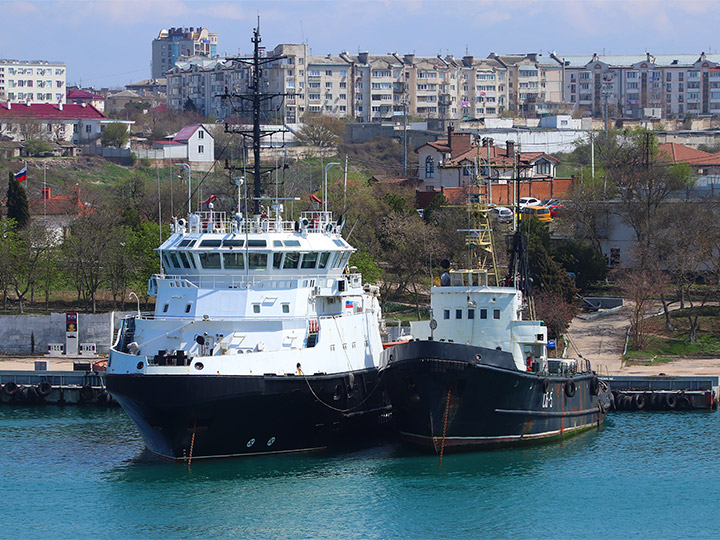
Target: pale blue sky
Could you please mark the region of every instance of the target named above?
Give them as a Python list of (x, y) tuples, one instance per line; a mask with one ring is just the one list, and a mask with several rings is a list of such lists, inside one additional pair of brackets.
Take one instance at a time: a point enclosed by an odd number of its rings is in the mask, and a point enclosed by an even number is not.
[(603, 53), (611, 54), (668, 53), (694, 53), (720, 51), (720, 41), (717, 37), (720, 26), (720, 1), (716, 0), (463, 0), (243, 0), (237, 1), (185, 0), (0, 0), (0, 58), (61, 61), (68, 65), (68, 82), (103, 87), (120, 85), (150, 77), (151, 43), (161, 28), (203, 26), (218, 34), (219, 53), (251, 53), (250, 35), (260, 13), (263, 44), (269, 49), (280, 43), (308, 43), (313, 54), (368, 51), (374, 54), (393, 52), (430, 56), (441, 54), (486, 56), (490, 53), (556, 52), (561, 55)]

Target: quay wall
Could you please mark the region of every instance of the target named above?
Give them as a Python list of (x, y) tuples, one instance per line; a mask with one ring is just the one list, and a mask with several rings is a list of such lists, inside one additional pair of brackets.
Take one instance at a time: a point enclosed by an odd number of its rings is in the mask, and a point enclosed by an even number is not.
[[(44, 354), (48, 352), (48, 343), (60, 343), (65, 344), (66, 320), (66, 313), (52, 313), (48, 315), (0, 315), (0, 354), (17, 354), (21, 355)], [(93, 314), (78, 313), (79, 344), (94, 343), (98, 355), (104, 355), (108, 353), (112, 337), (118, 331), (120, 320), (131, 311)], [(114, 329), (111, 334), (111, 323)]]

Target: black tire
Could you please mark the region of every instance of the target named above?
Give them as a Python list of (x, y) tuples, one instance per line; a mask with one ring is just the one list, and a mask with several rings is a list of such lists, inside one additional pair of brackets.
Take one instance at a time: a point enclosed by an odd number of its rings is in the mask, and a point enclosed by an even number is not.
[(99, 394), (97, 398), (97, 403), (101, 405), (108, 405), (112, 402), (112, 398), (110, 394), (105, 390), (102, 390)]
[(542, 382), (543, 388), (543, 392), (546, 393), (548, 392), (550, 383), (549, 380), (550, 379), (544, 378)]
[(590, 391), (591, 395), (595, 395), (595, 396), (599, 394), (599, 381), (597, 377), (598, 376), (593, 376), (590, 383)]
[(691, 408), (691, 402), (688, 396), (683, 393), (679, 393), (677, 397), (677, 408), (681, 410), (687, 410)]
[(634, 409), (638, 410), (642, 410), (645, 409), (646, 405), (646, 400), (644, 395), (638, 393), (633, 396), (632, 400)]
[(18, 387), (17, 391), (14, 393), (13, 398), (16, 401), (20, 403), (24, 403), (29, 400), (28, 399), (28, 387), (24, 386), (22, 387)]
[(47, 397), (51, 393), (52, 389), (52, 385), (46, 381), (41, 381), (36, 387), (36, 391), (38, 395), (42, 398)]
[(4, 385), (2, 392), (6, 394), (4, 395), (12, 396), (16, 393), (18, 389), (18, 385), (13, 381), (10, 381)]
[(623, 394), (621, 400), (621, 406), (623, 410), (630, 410), (632, 405), (632, 399), (630, 396)]
[(80, 396), (82, 400), (87, 402), (92, 401), (95, 397), (95, 390), (92, 386), (88, 385), (84, 385), (80, 391)]
[(566, 396), (570, 398), (574, 396), (576, 392), (576, 385), (574, 381), (570, 380), (565, 383), (565, 386), (564, 391)]
[(673, 410), (677, 407), (677, 399), (675, 395), (673, 394), (667, 393), (664, 400), (667, 408)]

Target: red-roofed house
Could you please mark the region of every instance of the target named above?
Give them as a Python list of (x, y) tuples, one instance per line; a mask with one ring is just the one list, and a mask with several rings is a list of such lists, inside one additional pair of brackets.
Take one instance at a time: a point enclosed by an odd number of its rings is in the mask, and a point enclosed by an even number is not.
[(66, 103), (83, 104), (94, 106), (99, 111), (104, 113), (105, 107), (105, 97), (82, 89), (75, 89), (66, 91)]
[(63, 236), (72, 222), (76, 218), (84, 216), (91, 212), (92, 208), (81, 201), (81, 195), (80, 188), (76, 187), (74, 191), (71, 195), (61, 195), (51, 196), (51, 187), (42, 187), (42, 197), (39, 199), (29, 199), (28, 203), (30, 214), (33, 220), (43, 223), (47, 229), (53, 231), (59, 239)]
[(132, 149), (139, 158), (147, 158), (153, 160), (179, 160), (186, 161), (193, 169), (204, 170), (209, 170), (215, 161), (214, 154), (214, 139), (205, 126), (201, 124), (195, 124), (184, 127), (169, 140), (153, 141), (151, 149), (138, 147)]
[[(452, 187), (461, 187), (475, 182), (478, 170), (487, 177), (488, 147), (477, 148), (471, 133), (455, 133), (451, 126), (448, 130), (448, 138), (427, 143), (416, 150), (419, 156), (419, 178), (425, 189), (431, 190)], [(558, 160), (554, 157), (543, 152), (515, 152), (514, 142), (508, 141), (506, 147), (489, 146), (489, 170), (494, 183), (505, 184), (514, 177), (515, 160), (517, 161), (518, 177), (524, 179), (551, 179), (555, 177)]]
[(100, 137), (104, 126), (110, 123), (119, 122), (129, 125), (133, 122), (106, 119), (104, 114), (91, 105), (81, 104), (36, 104), (0, 103), (0, 135), (6, 136), (13, 140), (22, 142), (32, 139), (42, 139), (52, 141), (67, 141), (76, 144), (89, 144), (97, 141)]

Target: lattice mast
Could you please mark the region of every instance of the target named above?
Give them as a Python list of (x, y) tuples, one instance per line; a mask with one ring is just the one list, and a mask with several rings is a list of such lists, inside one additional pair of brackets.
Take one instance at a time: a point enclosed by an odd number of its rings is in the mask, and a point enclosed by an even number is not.
[(263, 103), (295, 94), (279, 93), (262, 93), (262, 78), (264, 65), (284, 59), (286, 56), (261, 57), (261, 39), (259, 29), (259, 16), (258, 25), (253, 31), (253, 36), (250, 40), (253, 44), (253, 58), (234, 57), (229, 59), (251, 67), (252, 76), (248, 94), (238, 94), (225, 89), (224, 99), (228, 99), (235, 112), (239, 112), (237, 107), (232, 102), (233, 98), (237, 98), (242, 102), (250, 102), (252, 106), (252, 129), (240, 129), (231, 127), (227, 122), (225, 126), (225, 131), (231, 133), (237, 133), (243, 136), (244, 140), (250, 140), (253, 153), (253, 165), (252, 169), (253, 181), (253, 211), (255, 215), (260, 215), (260, 202), (262, 198), (262, 174), (275, 170), (276, 167), (262, 167), (260, 157), (261, 139), (276, 133), (283, 133), (287, 131), (283, 126), (276, 129), (261, 129), (260, 117)]

